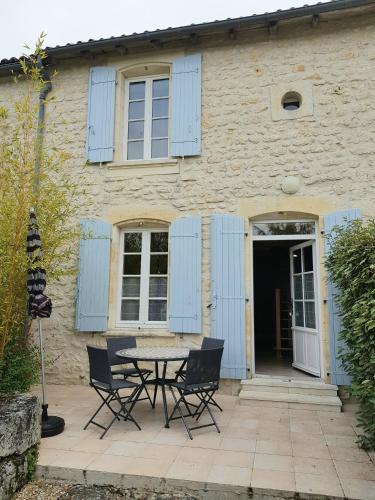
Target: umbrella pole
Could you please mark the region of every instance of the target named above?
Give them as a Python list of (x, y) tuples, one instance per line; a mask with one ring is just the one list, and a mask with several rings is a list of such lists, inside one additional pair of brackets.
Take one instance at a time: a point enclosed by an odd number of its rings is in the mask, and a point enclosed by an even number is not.
[(65, 425), (64, 419), (60, 417), (56, 416), (48, 416), (48, 405), (46, 402), (46, 393), (44, 363), (44, 350), (43, 341), (42, 324), (40, 316), (38, 318), (39, 343), (40, 351), (41, 373), (42, 383), (42, 430), (41, 434), (42, 438), (54, 436), (63, 432)]
[(47, 411), (48, 405), (46, 405), (46, 394), (45, 379), (44, 356), (44, 352), (42, 332), (42, 326), (41, 319), (42, 318), (38, 317), (38, 329), (39, 335), (40, 357), (41, 368), (42, 390), (42, 410), (43, 408), (42, 420), (44, 421), (49, 418), (48, 417)]

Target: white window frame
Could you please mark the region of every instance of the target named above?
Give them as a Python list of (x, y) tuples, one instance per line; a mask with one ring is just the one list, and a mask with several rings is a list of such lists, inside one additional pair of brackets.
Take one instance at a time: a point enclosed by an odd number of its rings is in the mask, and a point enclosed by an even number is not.
[[(124, 131), (124, 141), (123, 156), (125, 161), (133, 162), (145, 160), (152, 160), (156, 161), (170, 158), (170, 148), (171, 104), (171, 80), (169, 72), (168, 74), (163, 74), (125, 79)], [(162, 80), (165, 79), (169, 79), (168, 108), (168, 152), (166, 157), (156, 158), (151, 156), (151, 151), (152, 141), (151, 137), (152, 133), (152, 83), (156, 80)], [(144, 154), (142, 159), (136, 159), (132, 160), (127, 158), (128, 148), (128, 125), (129, 103), (129, 88), (131, 83), (146, 81), (145, 92), (144, 130)]]
[[(168, 324), (169, 290), (169, 228), (163, 228), (154, 229), (150, 228), (144, 229), (136, 228), (128, 229), (124, 228), (120, 234), (120, 246), (118, 274), (119, 279), (118, 281), (117, 320), (117, 325), (120, 326), (138, 327), (143, 325), (149, 327), (164, 327)], [(124, 233), (142, 233), (141, 269), (140, 280), (140, 295), (139, 321), (129, 321), (121, 320), (122, 294), (123, 263), (124, 251)], [(159, 298), (167, 301), (166, 308), (167, 306), (166, 321), (148, 321), (148, 315), (149, 289), (149, 279), (155, 275), (150, 275), (150, 257), (152, 253), (150, 249), (151, 237), (151, 233), (156, 233), (159, 232), (164, 232), (168, 233), (168, 252), (154, 252), (157, 254), (168, 255), (168, 265), (167, 274), (159, 275), (167, 278), (167, 297), (159, 297)], [(150, 299), (158, 299), (158, 297), (152, 297)], [(138, 275), (133, 276), (138, 278)], [(140, 252), (134, 252), (137, 254)]]
[[(272, 220), (257, 220), (251, 221), (250, 227), (251, 235), (253, 241), (278, 240), (316, 240), (317, 230), (317, 222), (312, 219), (274, 219)], [(253, 235), (253, 225), (260, 224), (264, 223), (273, 223), (271, 224), (280, 223), (314, 223), (314, 233), (310, 234), (292, 234), (270, 235)]]

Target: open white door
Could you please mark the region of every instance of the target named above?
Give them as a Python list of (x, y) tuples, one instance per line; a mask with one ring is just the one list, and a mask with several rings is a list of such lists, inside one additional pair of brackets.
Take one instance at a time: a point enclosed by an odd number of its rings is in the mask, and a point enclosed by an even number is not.
[(318, 328), (317, 307), (316, 261), (315, 250), (315, 242), (309, 241), (290, 248), (291, 287), (293, 314), (292, 330), (293, 332), (293, 366), (312, 375), (320, 376), (319, 332)]

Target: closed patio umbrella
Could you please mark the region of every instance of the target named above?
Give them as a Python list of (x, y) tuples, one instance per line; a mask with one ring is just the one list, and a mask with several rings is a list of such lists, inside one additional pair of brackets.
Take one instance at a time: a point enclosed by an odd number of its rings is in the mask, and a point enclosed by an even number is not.
[(30, 209), (30, 220), (27, 235), (27, 242), (26, 246), (30, 267), (27, 278), (27, 288), (29, 296), (28, 305), (28, 313), (32, 319), (38, 319), (38, 324), (42, 388), (43, 399), (42, 406), (42, 437), (47, 437), (57, 435), (63, 431), (65, 424), (64, 420), (60, 417), (56, 416), (48, 416), (48, 405), (46, 402), (46, 394), (44, 364), (44, 354), (42, 328), (42, 323), (41, 319), (50, 317), (52, 310), (52, 302), (44, 293), (46, 285), (46, 273), (44, 269), (37, 264), (43, 258), (40, 234), (34, 210)]

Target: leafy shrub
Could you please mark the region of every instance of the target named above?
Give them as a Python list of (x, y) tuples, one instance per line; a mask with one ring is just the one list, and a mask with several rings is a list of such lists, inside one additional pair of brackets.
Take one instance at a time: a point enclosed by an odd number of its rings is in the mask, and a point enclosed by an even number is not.
[(375, 219), (365, 222), (357, 220), (349, 222), (346, 227), (335, 227), (329, 238), (332, 250), (327, 259), (327, 267), (333, 282), (338, 286), (340, 293), (336, 298), (341, 311), (342, 323), (341, 339), (345, 341), (346, 347), (341, 351), (340, 356), (347, 373), (352, 377), (352, 392), (359, 400), (358, 423), (363, 432), (359, 437), (359, 442), (364, 449), (375, 449)]
[(29, 390), (31, 385), (39, 382), (39, 370), (38, 351), (34, 343), (27, 338), (20, 334), (17, 339), (13, 339), (6, 345), (3, 358), (0, 361), (0, 393), (8, 394), (18, 392), (25, 392)]

